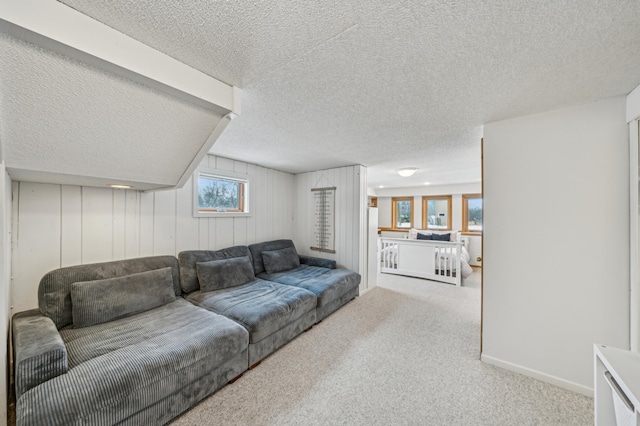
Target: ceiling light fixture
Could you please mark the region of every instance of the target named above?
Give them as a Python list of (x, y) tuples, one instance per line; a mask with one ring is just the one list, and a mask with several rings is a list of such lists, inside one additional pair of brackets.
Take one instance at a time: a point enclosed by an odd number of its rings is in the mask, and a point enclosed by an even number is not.
[(409, 177), (413, 175), (418, 169), (419, 168), (413, 168), (409, 167), (411, 168), (404, 168), (396, 170), (396, 171), (400, 176), (405, 177)]
[(424, 185), (430, 185), (430, 182), (425, 182)]
[(109, 184), (108, 186), (115, 189), (129, 189), (134, 188), (130, 185), (120, 184)]

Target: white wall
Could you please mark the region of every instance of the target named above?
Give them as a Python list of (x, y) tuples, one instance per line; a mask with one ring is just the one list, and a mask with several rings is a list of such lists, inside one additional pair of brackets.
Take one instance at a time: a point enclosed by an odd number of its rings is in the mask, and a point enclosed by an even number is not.
[(11, 312), (11, 273), (10, 269), (11, 259), (11, 180), (6, 172), (4, 163), (0, 162), (0, 327), (3, 337), (2, 349), (0, 357), (0, 425), (7, 425), (7, 403), (9, 356), (9, 328)]
[(384, 228), (392, 228), (392, 206), (391, 197), (379, 197), (377, 201), (377, 205), (379, 210), (378, 215), (378, 226)]
[[(294, 242), (299, 253), (319, 257), (336, 260), (338, 265), (358, 272), (363, 276), (362, 291), (366, 282), (366, 267), (361, 266), (361, 249), (366, 253), (366, 244), (361, 248), (362, 239), (366, 237), (363, 226), (366, 215), (367, 196), (366, 191), (366, 168), (358, 165), (299, 174), (295, 176), (296, 188), (295, 197), (296, 201)], [(335, 206), (335, 254), (310, 250), (312, 239), (313, 202), (311, 189), (318, 187), (336, 187)]]
[(488, 124), (484, 128), (484, 274), (483, 361), (509, 368), (587, 394), (593, 391), (593, 342), (627, 349), (629, 344), (629, 191), (628, 131), (625, 121), (625, 98), (615, 98), (594, 103)]
[(250, 217), (226, 218), (193, 218), (192, 213), (192, 179), (182, 189), (145, 193), (140, 191), (17, 182), (13, 183), (14, 224), (16, 228), (13, 255), (13, 300), (15, 312), (37, 307), (37, 287), (42, 276), (50, 270), (66, 266), (152, 255), (175, 255), (185, 249), (217, 249), (240, 244), (248, 244), (272, 239), (293, 237), (294, 175), (220, 157), (207, 156), (199, 166), (245, 173), (252, 176), (250, 189), (253, 193)]

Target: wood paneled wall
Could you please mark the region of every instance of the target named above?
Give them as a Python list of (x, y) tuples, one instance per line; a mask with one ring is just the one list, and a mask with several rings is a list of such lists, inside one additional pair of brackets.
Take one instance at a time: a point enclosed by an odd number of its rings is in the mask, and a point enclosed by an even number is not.
[[(339, 266), (360, 272), (363, 276), (364, 283), (366, 283), (366, 265), (360, 254), (363, 249), (362, 256), (366, 256), (366, 206), (367, 202), (366, 185), (366, 168), (359, 166), (349, 166), (338, 168), (300, 174), (296, 175), (295, 218), (295, 236), (294, 240), (298, 253), (336, 260)], [(335, 197), (335, 254), (319, 252), (310, 250), (312, 238), (313, 199), (311, 189), (318, 187), (333, 187), (337, 187)]]
[(199, 166), (245, 174), (251, 176), (251, 216), (232, 218), (194, 218), (192, 214), (193, 178), (182, 189), (153, 192), (19, 182), (13, 182), (13, 254), (12, 259), (14, 312), (37, 307), (37, 287), (42, 276), (48, 271), (66, 266), (152, 255), (175, 255), (185, 249), (215, 249), (281, 238), (294, 238), (293, 221), (295, 189), (295, 177), (290, 174), (242, 162), (209, 155)]

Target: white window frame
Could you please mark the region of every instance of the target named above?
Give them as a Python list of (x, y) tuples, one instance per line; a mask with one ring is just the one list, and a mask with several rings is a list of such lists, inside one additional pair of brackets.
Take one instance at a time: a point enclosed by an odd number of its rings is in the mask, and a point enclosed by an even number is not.
[[(193, 179), (193, 217), (247, 217), (251, 216), (252, 195), (251, 176), (249, 175), (223, 170), (207, 168), (199, 168), (194, 172)], [(238, 181), (244, 183), (244, 211), (240, 212), (236, 211), (231, 212), (213, 211), (201, 211), (199, 207), (199, 179), (201, 175), (207, 177), (218, 178), (222, 180)]]

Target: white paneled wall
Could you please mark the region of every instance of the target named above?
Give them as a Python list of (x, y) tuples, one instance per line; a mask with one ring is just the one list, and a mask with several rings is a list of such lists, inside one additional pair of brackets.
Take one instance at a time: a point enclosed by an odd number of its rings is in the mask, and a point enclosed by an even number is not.
[(50, 270), (66, 266), (152, 255), (175, 255), (181, 251), (191, 249), (218, 249), (234, 245), (242, 245), (279, 238), (293, 238), (294, 175), (220, 157), (207, 156), (200, 166), (246, 174), (251, 177), (251, 216), (232, 218), (194, 218), (192, 214), (193, 183), (192, 179), (181, 189), (152, 192), (18, 182), (13, 182), (14, 239), (13, 262), (13, 296), (14, 312), (37, 307), (37, 287), (42, 276)]
[[(295, 227), (294, 242), (299, 253), (336, 260), (338, 265), (361, 273), (364, 281), (366, 271), (361, 269), (360, 261), (361, 239), (366, 237), (361, 230), (366, 212), (366, 188), (360, 179), (366, 179), (366, 169), (361, 166), (350, 166), (333, 169), (299, 174), (295, 178), (296, 182)], [(312, 239), (313, 200), (311, 190), (317, 187), (333, 187), (337, 187), (335, 197), (335, 254), (310, 250)], [(366, 253), (366, 243), (364, 249), (363, 257)]]

